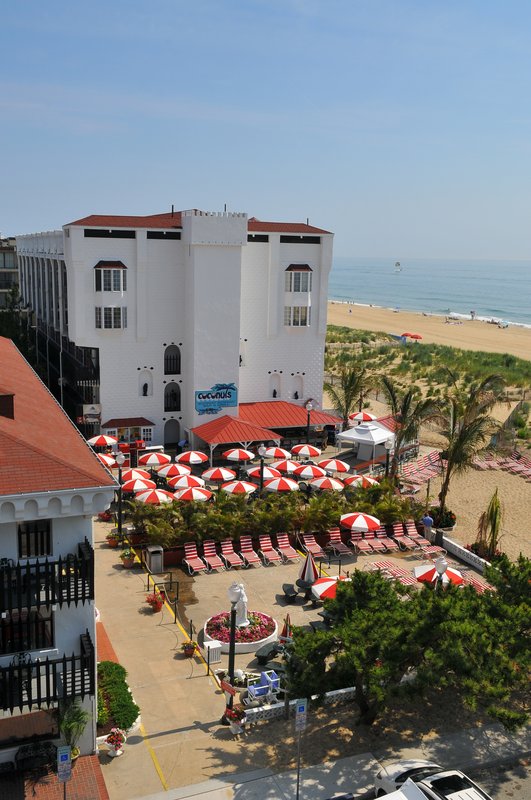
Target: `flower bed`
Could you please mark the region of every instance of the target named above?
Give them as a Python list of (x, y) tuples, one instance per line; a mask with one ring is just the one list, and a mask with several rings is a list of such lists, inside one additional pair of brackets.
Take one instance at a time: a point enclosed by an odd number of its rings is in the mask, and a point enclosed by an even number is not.
[[(254, 652), (262, 646), (277, 639), (278, 629), (276, 621), (270, 616), (261, 612), (252, 611), (248, 613), (249, 625), (241, 628), (236, 627), (235, 644), (235, 653), (245, 653)], [(230, 637), (230, 612), (222, 612), (207, 620), (204, 629), (204, 641), (216, 640), (222, 643), (221, 652), (228, 652)]]
[(127, 730), (133, 725), (138, 716), (139, 708), (134, 702), (126, 682), (126, 671), (121, 665), (106, 661), (98, 663), (98, 702), (97, 735), (109, 734), (112, 728), (116, 727)]

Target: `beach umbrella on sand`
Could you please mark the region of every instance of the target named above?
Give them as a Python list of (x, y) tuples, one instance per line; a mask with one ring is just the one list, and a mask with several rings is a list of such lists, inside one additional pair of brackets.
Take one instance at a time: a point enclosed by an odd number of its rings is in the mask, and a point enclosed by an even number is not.
[(294, 474), (299, 478), (307, 480), (313, 480), (311, 479), (326, 477), (326, 471), (322, 468), (318, 466), (310, 464), (305, 465), (298, 465), (294, 471)]
[(228, 460), (235, 461), (245, 461), (250, 460), (254, 458), (254, 453), (248, 450), (240, 448), (234, 448), (226, 451), (221, 455)]
[(323, 476), (309, 481), (309, 484), (312, 488), (323, 491), (341, 491), (344, 489), (344, 485), (341, 480), (332, 478), (327, 476)]
[(318, 579), (319, 573), (312, 554), (308, 552), (304, 561), (299, 571), (298, 579), (308, 583), (312, 583)]
[(150, 453), (145, 453), (140, 456), (138, 460), (138, 464), (144, 466), (156, 467), (168, 464), (171, 462), (171, 457), (165, 453), (157, 452)]
[(201, 487), (192, 487), (188, 488), (182, 489), (175, 493), (174, 499), (181, 501), (204, 502), (213, 497), (213, 493), (208, 490)]
[(116, 462), (114, 457), (110, 455), (99, 453), (96, 454), (99, 459), (106, 467), (111, 468), (116, 466)]
[(293, 447), (291, 451), (292, 455), (295, 455), (301, 457), (313, 458), (317, 457), (321, 455), (321, 449), (309, 444), (298, 444)]
[(290, 452), (280, 447), (274, 446), (270, 447), (266, 448), (265, 452), (264, 457), (268, 458), (279, 459), (290, 459)]
[(176, 490), (184, 489), (194, 487), (199, 487), (204, 488), (205, 482), (202, 478), (196, 477), (192, 475), (184, 475), (169, 478), (167, 482), (171, 486)]
[(227, 493), (232, 494), (249, 494), (257, 490), (257, 485), (250, 482), (237, 480), (235, 481), (227, 482), (221, 486), (221, 490)]
[(202, 478), (208, 481), (213, 482), (219, 482), (230, 481), (236, 477), (236, 473), (232, 470), (228, 468), (224, 467), (213, 467), (206, 470), (202, 473)]
[(375, 479), (369, 476), (355, 474), (355, 475), (348, 476), (343, 479), (345, 484), (349, 486), (353, 486), (361, 488), (367, 488), (371, 486), (379, 485), (379, 482)]
[(450, 567), (444, 558), (440, 558), (433, 564), (419, 566), (414, 568), (414, 573), (417, 580), (424, 583), (436, 584), (441, 580), (444, 586), (450, 583), (456, 585), (460, 585), (464, 583), (464, 579), (461, 573), (457, 570)]
[(184, 464), (166, 464), (157, 469), (157, 474), (161, 476), (166, 479), (173, 477), (177, 477), (190, 474), (192, 468)]
[[(281, 472), (271, 466), (264, 465), (263, 470), (263, 479), (266, 480), (281, 477)], [(254, 466), (247, 469), (247, 473), (249, 477), (256, 478), (260, 478), (261, 468), (260, 466)]]
[(106, 446), (110, 446), (117, 443), (117, 438), (115, 437), (101, 434), (88, 439), (87, 442), (92, 446), (99, 446), (103, 447)]
[(147, 479), (135, 479), (124, 482), (122, 485), (122, 491), (128, 493), (138, 492), (150, 489), (156, 488), (156, 485), (154, 481)]
[(299, 465), (298, 463), (288, 459), (272, 462), (269, 466), (274, 469), (289, 474), (294, 472)]
[(349, 415), (348, 419), (353, 422), (358, 422), (356, 423), (364, 422), (368, 422), (376, 420), (377, 416), (366, 411), (359, 411)]
[(183, 463), (193, 465), (204, 463), (208, 460), (208, 456), (200, 451), (192, 450), (188, 450), (190, 451), (185, 451), (175, 456), (175, 463)]
[(337, 582), (340, 581), (351, 580), (346, 576), (329, 576), (317, 579), (312, 586), (311, 590), (314, 597), (319, 600), (329, 599), (333, 599), (336, 597), (337, 587)]
[(275, 478), (265, 481), (263, 487), (265, 491), (286, 492), (299, 491), (299, 486), (297, 482), (289, 478), (279, 477), (281, 478)]
[(143, 503), (157, 505), (171, 502), (175, 499), (173, 494), (165, 490), (157, 489), (151, 489), (135, 493), (135, 499)]
[(281, 633), (280, 632), (279, 641), (282, 643), (290, 643), (292, 640), (292, 633), (290, 616), (289, 612), (285, 617), (284, 621)]
[(344, 473), (349, 471), (350, 465), (346, 462), (339, 459), (331, 458), (333, 459), (324, 459), (318, 462), (318, 466), (324, 469), (328, 472), (335, 472)]
[(150, 480), (151, 478), (150, 473), (145, 470), (133, 468), (123, 470), (122, 475), (122, 481), (125, 482), (138, 479), (141, 480)]
[(366, 532), (375, 530), (380, 527), (380, 521), (375, 517), (368, 514), (357, 512), (354, 512), (342, 515), (340, 518), (340, 524), (344, 527), (352, 531), (361, 532)]
[(422, 335), (415, 333), (410, 333), (406, 332), (401, 334), (402, 337), (420, 340), (423, 338)]

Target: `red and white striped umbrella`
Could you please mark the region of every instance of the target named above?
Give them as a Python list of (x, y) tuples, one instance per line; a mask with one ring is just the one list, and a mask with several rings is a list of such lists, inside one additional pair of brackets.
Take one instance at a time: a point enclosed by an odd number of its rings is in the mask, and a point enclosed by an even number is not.
[(361, 475), (352, 475), (344, 478), (344, 483), (350, 486), (353, 486), (361, 488), (367, 488), (375, 485), (379, 485), (379, 482), (375, 479), (369, 476)]
[(135, 494), (135, 499), (143, 503), (157, 505), (171, 502), (175, 499), (173, 494), (165, 490), (159, 489), (152, 489), (150, 490), (146, 490)]
[(462, 575), (459, 571), (447, 566), (445, 570), (440, 574), (435, 565), (435, 564), (414, 567), (414, 572), (416, 579), (421, 582), (428, 583), (435, 583), (440, 579), (444, 585), (451, 583), (455, 585), (460, 585), (464, 583), (464, 579)]
[(314, 488), (319, 490), (326, 491), (343, 491), (344, 485), (341, 480), (332, 478), (327, 476), (323, 476), (309, 481), (309, 485)]
[(286, 492), (296, 491), (300, 488), (297, 482), (289, 478), (280, 477), (282, 478), (274, 478), (264, 482), (264, 491)]
[(213, 467), (206, 470), (202, 473), (202, 477), (206, 480), (214, 482), (219, 482), (228, 481), (236, 477), (235, 471), (225, 467)]
[(282, 643), (291, 643), (292, 639), (292, 630), (291, 625), (290, 614), (288, 613), (284, 620), (283, 627), (279, 636), (279, 641)]
[(324, 469), (328, 472), (335, 472), (344, 473), (349, 471), (350, 465), (346, 462), (339, 459), (332, 458), (334, 459), (324, 459), (318, 462), (318, 466)]
[(277, 446), (272, 446), (267, 448), (266, 448), (264, 456), (267, 458), (280, 459), (290, 459), (290, 453), (289, 451)]
[(101, 434), (91, 438), (87, 440), (88, 444), (95, 446), (108, 446), (118, 443), (117, 437)]
[(352, 512), (341, 516), (340, 523), (343, 527), (350, 529), (351, 531), (364, 532), (373, 531), (380, 527), (380, 521), (375, 517), (368, 514), (357, 512)]
[(250, 482), (237, 480), (225, 483), (221, 486), (221, 490), (227, 493), (232, 494), (249, 494), (257, 490), (257, 485)]
[(312, 593), (316, 599), (322, 600), (327, 599), (333, 599), (336, 597), (338, 581), (343, 581), (350, 580), (347, 576), (321, 577), (315, 581), (311, 588)]
[(173, 487), (176, 491), (182, 489), (197, 487), (203, 488), (206, 482), (201, 478), (191, 475), (184, 475), (180, 476), (172, 477), (167, 480), (168, 484)]
[(194, 465), (204, 463), (208, 460), (208, 456), (200, 451), (192, 450), (188, 450), (190, 451), (185, 451), (175, 456), (175, 461), (178, 463), (182, 463)]
[[(264, 465), (263, 470), (263, 478), (264, 480), (281, 477), (281, 472), (273, 467), (268, 465)], [(251, 477), (256, 478), (260, 478), (261, 468), (260, 466), (254, 466), (246, 470), (247, 474)]]
[(130, 480), (134, 480), (138, 479), (142, 480), (145, 479), (150, 480), (151, 478), (150, 473), (145, 470), (133, 468), (129, 468), (122, 472), (122, 481), (125, 482)]
[(377, 416), (369, 412), (365, 411), (359, 411), (349, 415), (349, 420), (356, 422), (367, 422), (376, 420)]
[(254, 453), (248, 450), (240, 448), (234, 448), (226, 451), (221, 455), (228, 460), (235, 461), (246, 461), (250, 460), (254, 458)]
[(190, 474), (192, 468), (185, 464), (166, 464), (157, 469), (157, 473), (166, 479), (173, 477), (177, 477)]
[(144, 453), (139, 457), (138, 462), (139, 465), (154, 467), (165, 465), (171, 463), (171, 457), (165, 453), (157, 452), (153, 452), (151, 453)]
[(309, 444), (298, 444), (293, 447), (291, 451), (292, 455), (294, 455), (311, 458), (317, 457), (321, 455), (321, 449)]
[(97, 456), (100, 460), (106, 467), (111, 468), (116, 466), (116, 462), (114, 457), (110, 455), (99, 453), (98, 452)]
[(306, 465), (298, 465), (294, 471), (294, 474), (299, 478), (310, 480), (317, 478), (326, 476), (326, 471), (322, 468), (315, 465), (308, 464)]
[(213, 496), (212, 492), (204, 488), (198, 487), (192, 487), (188, 488), (182, 489), (175, 493), (175, 499), (181, 501), (205, 502)]
[(122, 485), (122, 491), (127, 493), (136, 492), (140, 492), (145, 490), (152, 489), (156, 488), (156, 484), (154, 481), (147, 479), (135, 479), (124, 482)]
[(283, 460), (272, 462), (269, 466), (272, 468), (285, 473), (293, 473), (299, 465), (298, 463), (288, 459), (289, 460)]
[(312, 554), (308, 552), (304, 561), (299, 571), (298, 579), (304, 581), (308, 583), (313, 583), (319, 577), (319, 573)]

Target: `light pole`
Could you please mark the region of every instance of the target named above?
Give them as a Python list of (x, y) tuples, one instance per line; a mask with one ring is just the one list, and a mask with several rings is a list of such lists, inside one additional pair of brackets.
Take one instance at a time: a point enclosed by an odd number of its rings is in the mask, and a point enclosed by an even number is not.
[(390, 456), (393, 445), (392, 439), (388, 439), (384, 441), (384, 445), (386, 452), (385, 475), (387, 479), (389, 476)]
[(120, 450), (115, 457), (115, 460), (118, 466), (118, 480), (119, 484), (118, 493), (118, 537), (121, 545), (122, 539), (122, 468), (125, 461), (125, 456)]
[[(233, 709), (233, 700), (234, 696), (232, 692), (234, 681), (235, 654), (236, 634), (236, 606), (241, 597), (241, 591), (240, 587), (237, 583), (233, 583), (227, 590), (229, 601), (231, 602), (230, 621), (229, 655), (228, 664), (228, 681), (231, 687), (231, 691), (229, 693), (229, 697), (226, 702), (226, 709)], [(221, 724), (230, 724), (225, 713), (221, 720)]]
[(260, 460), (260, 464), (259, 487), (259, 496), (261, 497), (263, 492), (264, 474), (264, 459), (266, 452), (266, 448), (263, 443), (258, 447), (258, 453)]
[(310, 428), (311, 412), (313, 408), (313, 404), (309, 399), (305, 405), (307, 413), (306, 437), (306, 443), (310, 443)]

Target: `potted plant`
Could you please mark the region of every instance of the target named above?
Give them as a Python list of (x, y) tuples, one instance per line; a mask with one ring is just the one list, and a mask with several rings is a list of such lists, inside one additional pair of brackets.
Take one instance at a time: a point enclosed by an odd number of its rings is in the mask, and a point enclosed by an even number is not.
[(198, 644), (191, 640), (189, 640), (184, 642), (181, 646), (181, 648), (185, 656), (189, 658), (193, 657), (195, 653), (198, 648)]
[(237, 705), (232, 708), (226, 707), (225, 712), (225, 719), (229, 721), (230, 732), (234, 735), (242, 734), (246, 720), (245, 711), (243, 707), (239, 705)]
[(164, 602), (163, 598), (159, 592), (154, 592), (146, 596), (146, 603), (151, 606), (153, 612), (155, 613), (161, 611)]
[(121, 539), (116, 529), (113, 529), (110, 533), (106, 535), (106, 540), (109, 547), (113, 548), (117, 548), (121, 543)]
[(125, 548), (120, 555), (124, 568), (131, 568), (134, 566), (136, 555), (134, 551), (130, 548)]
[(438, 507), (432, 507), (430, 510), (430, 514), (434, 521), (434, 527), (450, 533), (456, 527), (456, 516), (450, 509), (445, 509), (442, 513)]
[(91, 718), (90, 713), (82, 707), (78, 701), (72, 701), (64, 704), (60, 709), (60, 715), (59, 728), (66, 745), (70, 746), (72, 763), (76, 760), (80, 754), (77, 744), (82, 735), (87, 724)]
[(126, 735), (124, 731), (117, 727), (112, 728), (105, 741), (109, 748), (108, 752), (110, 757), (117, 757), (123, 755), (123, 746), (126, 741)]

